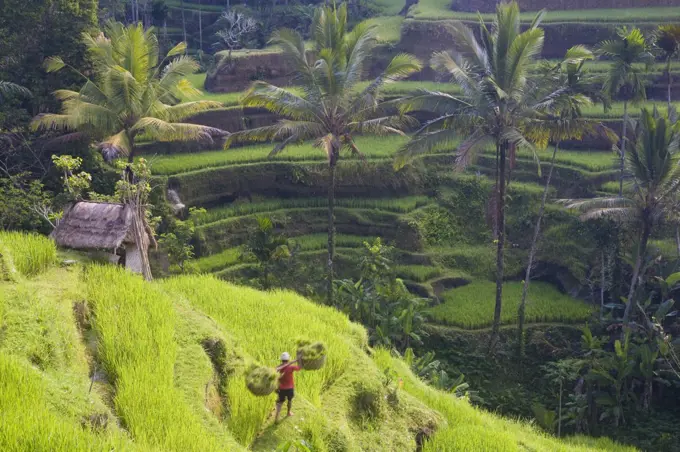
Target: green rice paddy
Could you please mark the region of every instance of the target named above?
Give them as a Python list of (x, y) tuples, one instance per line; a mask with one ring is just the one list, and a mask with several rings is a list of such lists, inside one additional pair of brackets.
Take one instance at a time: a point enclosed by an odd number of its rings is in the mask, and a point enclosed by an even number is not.
[[(436, 322), (468, 329), (483, 328), (491, 325), (494, 313), (495, 299), (495, 283), (487, 281), (479, 281), (459, 288), (448, 291), (443, 295), (444, 303), (427, 310), (429, 317)], [(526, 316), (527, 322), (561, 322), (570, 323), (585, 322), (593, 312), (593, 307), (560, 292), (552, 285), (540, 282), (533, 282), (530, 286), (526, 308)], [(503, 297), (503, 309), (501, 317), (501, 323), (506, 324), (516, 323), (517, 319), (523, 284), (519, 282), (509, 282), (504, 284)]]
[[(324, 152), (310, 143), (305, 143), (300, 145), (291, 145), (284, 151), (271, 158), (268, 157), (274, 145), (261, 145), (233, 148), (217, 151), (209, 151), (187, 154), (162, 155), (150, 158), (154, 174), (163, 175), (169, 175), (207, 168), (220, 167), (235, 164), (242, 164), (269, 161), (325, 161), (327, 158)], [(370, 159), (391, 157), (397, 148), (406, 142), (407, 138), (397, 135), (383, 137), (369, 136), (358, 137), (355, 141), (358, 147), (365, 156)], [(344, 158), (349, 158), (349, 155), (345, 154)]]
[[(549, 10), (543, 23), (617, 23), (664, 22), (668, 22), (680, 19), (680, 7), (647, 7), (643, 8), (586, 9), (574, 10)], [(450, 10), (450, 0), (421, 0), (409, 10), (409, 17), (419, 20), (448, 20), (477, 21), (478, 15), (473, 12), (463, 12)], [(522, 20), (530, 21), (535, 17), (536, 12), (521, 12)], [(494, 16), (489, 13), (484, 13), (481, 17), (491, 20)]]
[[(261, 200), (253, 202), (239, 202), (213, 209), (209, 209), (206, 213), (196, 217), (195, 223), (200, 225), (240, 216), (269, 212), (282, 209), (303, 208), (325, 208), (327, 204), (327, 198), (290, 198), (284, 199), (279, 198)], [(372, 209), (383, 210), (398, 213), (408, 213), (429, 203), (430, 199), (426, 196), (409, 196), (411, 197), (378, 199), (364, 198), (336, 198), (336, 206), (341, 207), (359, 209)]]

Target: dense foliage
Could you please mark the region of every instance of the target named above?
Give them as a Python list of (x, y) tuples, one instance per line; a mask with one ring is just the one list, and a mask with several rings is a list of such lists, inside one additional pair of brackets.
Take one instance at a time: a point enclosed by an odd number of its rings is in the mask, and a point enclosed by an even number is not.
[[(493, 15), (454, 12), (446, 1), (361, 0), (335, 5), (291, 1), (251, 2), (204, 0), (54, 0), (21, 4), (10, 0), (0, 6), (0, 351), (0, 409), (11, 417), (0, 433), (2, 449), (111, 450), (518, 450), (627, 450), (600, 436), (647, 450), (676, 451), (680, 378), (678, 305), (680, 237), (677, 84), (680, 7), (522, 13), (516, 3), (501, 3)], [(124, 250), (82, 251), (57, 249), (46, 234), (59, 225), (68, 205), (82, 200), (126, 204), (134, 213), (126, 240), (141, 244), (143, 276), (168, 278), (150, 283), (111, 266), (97, 266)], [(296, 418), (273, 425), (267, 417), (274, 401), (248, 392), (248, 368), (266, 368), (262, 396), (276, 389), (275, 361), (283, 349), (293, 352), (301, 339), (325, 344), (312, 371), (297, 374)], [(533, 421), (536, 428), (498, 418), (475, 407)], [(617, 29), (619, 20), (636, 24)]]

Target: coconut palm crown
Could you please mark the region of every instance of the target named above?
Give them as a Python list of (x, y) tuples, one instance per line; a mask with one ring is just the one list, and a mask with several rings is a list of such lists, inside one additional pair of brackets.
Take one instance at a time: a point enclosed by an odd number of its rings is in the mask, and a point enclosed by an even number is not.
[(674, 57), (678, 57), (680, 54), (680, 25), (674, 24), (665, 24), (663, 25), (659, 25), (652, 36), (652, 40), (656, 49), (661, 53), (666, 63), (667, 85), (667, 100), (669, 107), (672, 101), (671, 94), (672, 79), (671, 68), (671, 62)]
[(609, 98), (613, 99), (620, 95), (623, 97), (624, 107), (623, 127), (620, 146), (620, 179), (619, 196), (623, 196), (623, 184), (627, 136), (628, 114), (628, 102), (635, 103), (646, 100), (645, 78), (644, 73), (653, 62), (654, 58), (649, 49), (648, 43), (640, 29), (636, 28), (628, 29), (624, 27), (617, 30), (618, 38), (601, 42), (597, 49), (597, 53), (611, 61), (610, 67), (604, 78), (603, 91)]
[(680, 186), (680, 128), (675, 111), (671, 109), (669, 116), (664, 118), (656, 109), (652, 111), (643, 109), (635, 130), (635, 139), (633, 149), (626, 157), (625, 174), (631, 189), (624, 192), (625, 196), (579, 200), (563, 200), (567, 207), (581, 211), (583, 219), (610, 217), (620, 222), (630, 224), (638, 234), (638, 246), (629, 293), (624, 315), (624, 323), (629, 320), (632, 307), (632, 302), (649, 239), (655, 227), (678, 209), (676, 195)]
[(438, 52), (433, 55), (431, 63), (434, 69), (449, 74), (453, 82), (462, 88), (463, 96), (459, 97), (440, 92), (424, 91), (405, 102), (406, 110), (425, 110), (433, 113), (439, 117), (424, 125), (397, 155), (395, 166), (399, 167), (415, 155), (435, 150), (450, 149), (456, 146), (456, 166), (460, 169), (467, 167), (481, 150), (490, 145), (494, 146), (497, 156), (495, 206), (497, 239), (496, 303), (491, 343), (492, 347), (498, 336), (502, 304), (502, 289), (504, 266), (505, 230), (505, 193), (508, 180), (508, 160), (512, 160), (518, 149), (533, 149), (533, 143), (546, 144), (552, 126), (541, 118), (538, 106), (545, 103), (540, 85), (533, 83), (529, 76), (532, 68), (543, 47), (544, 32), (539, 26), (545, 12), (539, 12), (526, 30), (521, 31), (519, 7), (516, 2), (499, 4), (494, 21), (490, 29), (481, 18), (479, 22), (480, 40), (476, 38), (474, 32), (462, 23), (455, 23), (451, 29), (454, 39), (452, 52)]
[[(58, 114), (46, 114), (35, 119), (34, 127), (70, 131), (91, 136), (97, 140), (97, 145), (107, 159), (125, 156), (132, 162), (135, 152), (135, 138), (141, 135), (160, 142), (200, 140), (212, 141), (213, 136), (226, 134), (218, 129), (180, 122), (188, 117), (202, 111), (222, 107), (220, 103), (209, 101), (181, 101), (201, 93), (185, 78), (198, 70), (198, 64), (191, 58), (183, 55), (186, 45), (182, 42), (169, 51), (163, 60), (159, 61), (158, 41), (152, 29), (144, 30), (141, 24), (125, 25), (115, 22), (108, 22), (103, 31), (97, 38), (84, 33), (83, 38), (92, 67), (93, 79), (83, 76), (86, 80), (80, 91), (58, 90), (54, 94), (62, 103), (62, 112)], [(76, 69), (69, 66), (59, 57), (53, 57), (46, 60), (46, 67), (49, 73), (68, 67), (79, 73)]]
[(334, 222), (333, 216), (334, 202), (335, 168), (342, 150), (362, 155), (354, 140), (355, 135), (365, 133), (382, 135), (396, 133), (415, 121), (409, 117), (399, 114), (392, 103), (384, 101), (382, 91), (383, 86), (420, 70), (421, 64), (416, 58), (406, 54), (396, 55), (389, 63), (383, 73), (363, 87), (359, 84), (365, 77), (370, 56), (377, 44), (375, 27), (362, 22), (349, 31), (347, 23), (347, 5), (321, 7), (316, 10), (311, 29), (313, 48), (308, 51), (302, 36), (296, 31), (285, 29), (273, 33), (272, 42), (281, 48), (286, 58), (294, 66), (296, 87), (291, 89), (280, 88), (263, 81), (256, 81), (242, 99), (243, 106), (264, 108), (284, 118), (275, 124), (236, 133), (226, 142), (276, 141), (270, 157), (282, 151), (291, 143), (312, 139), (326, 155), (329, 167), (328, 202), (329, 216), (328, 265), (328, 302), (332, 304), (333, 292)]

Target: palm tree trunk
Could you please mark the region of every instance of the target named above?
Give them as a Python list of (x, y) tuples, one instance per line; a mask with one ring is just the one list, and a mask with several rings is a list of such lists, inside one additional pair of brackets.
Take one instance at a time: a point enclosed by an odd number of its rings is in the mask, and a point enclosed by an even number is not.
[(328, 206), (328, 249), (327, 272), (327, 302), (329, 306), (333, 306), (334, 298), (333, 288), (334, 272), (335, 238), (334, 212), (335, 202), (335, 178), (336, 162), (332, 161), (329, 166)]
[(628, 101), (624, 99), (624, 110), (622, 132), (621, 142), (621, 146), (620, 153), (621, 151), (620, 168), (620, 178), (619, 197), (622, 197), (623, 193), (623, 184), (625, 161), (625, 153), (627, 140), (627, 136), (628, 110)]
[(643, 395), (643, 410), (648, 412), (650, 408), (653, 391), (653, 382), (651, 377), (645, 378), (645, 383)]
[[(188, 48), (187, 36), (186, 27), (185, 15), (184, 4), (183, 0), (181, 0), (180, 4), (181, 8), (182, 25), (183, 31), (183, 39)], [(185, 51), (185, 56), (186, 54), (186, 49)]]
[(268, 291), (269, 287), (269, 270), (268, 265), (265, 264), (263, 267), (263, 289)]
[(126, 133), (129, 142), (130, 148), (128, 156), (128, 163), (130, 164), (134, 162), (135, 153), (136, 151), (134, 142), (135, 138), (135, 134), (132, 132), (130, 132), (129, 129)]
[(496, 295), (493, 324), (489, 350), (493, 351), (497, 342), (498, 338), (501, 319), (502, 305), (502, 295), (504, 271), (504, 255), (505, 233), (505, 203), (506, 181), (506, 164), (507, 142), (502, 142), (499, 147), (499, 178), (497, 190), (497, 208), (498, 228), (497, 251), (496, 274)]
[(562, 437), (561, 436), (562, 413), (562, 400), (563, 386), (563, 382), (564, 381), (560, 380), (560, 389), (559, 398), (558, 419), (558, 438)]
[(669, 56), (667, 59), (667, 64), (666, 68), (668, 80), (667, 91), (668, 112), (669, 110), (669, 113), (672, 106), (671, 89), (672, 82), (671, 65), (671, 59)]
[(601, 253), (601, 271), (600, 294), (600, 321), (604, 320), (604, 314), (605, 282), (605, 254), (603, 250)]
[(628, 325), (633, 303), (633, 298), (639, 276), (641, 269), (649, 238), (651, 235), (652, 226), (649, 220), (645, 218), (643, 229), (638, 247), (638, 251), (633, 272), (630, 288), (624, 313), (623, 321), (624, 325)]
[[(203, 43), (202, 26), (202, 1), (199, 0), (199, 9), (198, 13), (199, 17), (199, 50), (201, 53), (199, 54), (201, 59), (202, 60)], [(202, 65), (202, 61), (200, 62)]]
[(533, 263), (537, 249), (537, 243), (540, 233), (541, 224), (544, 213), (552, 176), (557, 153), (559, 149), (559, 140), (555, 145), (547, 178), (534, 230), (524, 282), (521, 301), (518, 312), (519, 325), (518, 326), (518, 341), (520, 357), (524, 355), (524, 328), (525, 318), (526, 300), (528, 293)]

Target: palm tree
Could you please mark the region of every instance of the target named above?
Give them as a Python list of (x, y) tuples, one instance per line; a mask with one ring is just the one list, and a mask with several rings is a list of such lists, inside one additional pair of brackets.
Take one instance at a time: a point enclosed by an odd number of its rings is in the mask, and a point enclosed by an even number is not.
[(584, 68), (585, 62), (594, 59), (592, 52), (583, 46), (574, 46), (567, 51), (564, 60), (555, 65), (548, 65), (544, 66), (545, 73), (540, 80), (542, 85), (547, 85), (548, 95), (541, 109), (550, 115), (548, 121), (552, 123), (551, 138), (555, 143), (536, 222), (534, 229), (524, 281), (521, 301), (518, 311), (518, 350), (523, 356), (524, 348), (524, 331), (526, 300), (531, 278), (531, 274), (547, 198), (554, 169), (557, 154), (559, 150), (561, 141), (565, 139), (581, 139), (585, 133), (595, 133), (595, 127), (592, 122), (583, 119), (582, 108), (591, 105), (593, 100), (605, 100), (598, 91), (593, 88), (594, 82), (593, 78)]
[(0, 100), (6, 97), (18, 95), (27, 96), (31, 95), (30, 91), (26, 88), (20, 85), (11, 82), (5, 81), (0, 80)]
[(630, 193), (627, 197), (597, 198), (584, 200), (563, 200), (568, 208), (580, 210), (584, 219), (607, 217), (633, 225), (638, 233), (637, 251), (623, 321), (628, 324), (633, 304), (632, 300), (636, 289), (644, 257), (646, 253), (648, 241), (655, 227), (676, 208), (675, 196), (680, 185), (680, 126), (677, 122), (675, 112), (672, 108), (668, 117), (662, 117), (656, 109), (652, 112), (644, 108), (635, 131), (636, 140), (634, 149), (627, 157), (625, 169), (632, 182)]
[[(111, 21), (104, 27), (104, 32), (95, 38), (84, 34), (84, 41), (93, 67), (94, 79), (83, 77), (87, 80), (79, 92), (59, 89), (54, 95), (62, 101), (62, 114), (46, 114), (35, 119), (34, 126), (54, 129), (71, 130), (92, 135), (98, 140), (98, 147), (108, 160), (121, 156), (127, 156), (130, 163), (135, 157), (135, 138), (143, 134), (147, 138), (163, 142), (172, 141), (204, 140), (211, 141), (213, 136), (226, 133), (220, 130), (199, 125), (179, 122), (199, 112), (221, 107), (220, 103), (209, 101), (196, 101), (184, 102), (180, 100), (200, 94), (185, 77), (197, 71), (198, 65), (192, 58), (179, 55), (185, 51), (184, 42), (171, 49), (163, 60), (159, 62), (158, 40), (152, 30), (144, 30), (140, 23), (127, 26)], [(59, 56), (47, 59), (46, 66), (49, 72), (57, 71), (67, 66)], [(74, 67), (68, 67), (80, 74)]]
[(660, 50), (666, 63), (667, 83), (667, 96), (668, 108), (671, 108), (672, 103), (671, 94), (672, 77), (671, 70), (671, 60), (680, 53), (680, 25), (670, 24), (659, 25), (653, 36), (653, 41), (656, 48)]
[(268, 217), (257, 217), (257, 227), (252, 231), (248, 242), (244, 247), (243, 257), (249, 259), (254, 259), (260, 268), (262, 279), (262, 288), (267, 291), (270, 287), (270, 280), (269, 276), (276, 261), (290, 256), (290, 250), (288, 244), (288, 239), (281, 235), (275, 234), (273, 221)]
[(298, 32), (285, 29), (275, 32), (271, 41), (281, 47), (286, 57), (294, 66), (301, 95), (296, 94), (296, 90), (280, 88), (262, 81), (255, 82), (241, 101), (244, 106), (264, 108), (285, 118), (275, 125), (243, 131), (232, 136), (229, 141), (258, 141), (281, 140), (271, 152), (272, 156), (284, 150), (288, 144), (302, 140), (316, 140), (316, 145), (324, 151), (327, 157), (329, 173), (328, 192), (328, 232), (327, 289), (328, 303), (333, 304), (333, 267), (335, 248), (334, 210), (335, 198), (335, 169), (342, 149), (361, 155), (353, 137), (360, 133), (374, 133), (378, 134), (399, 133), (399, 129), (409, 124), (408, 116), (391, 116), (387, 103), (383, 101), (381, 91), (384, 85), (412, 74), (421, 68), (419, 61), (410, 55), (402, 54), (395, 56), (382, 74), (360, 90), (358, 84), (364, 75), (369, 57), (376, 44), (376, 29), (363, 23), (358, 25), (350, 32), (347, 27), (347, 8), (345, 4), (338, 7), (322, 7), (316, 10), (311, 30), (314, 42), (313, 59), (306, 51), (303, 38)]
[[(610, 99), (617, 97), (621, 94), (623, 98), (624, 106), (623, 125), (620, 146), (620, 177), (619, 196), (623, 196), (623, 183), (627, 137), (628, 111), (628, 101), (635, 103), (646, 100), (645, 80), (643, 72), (654, 60), (653, 56), (649, 51), (647, 43), (643, 34), (638, 28), (628, 29), (624, 27), (618, 30), (618, 39), (604, 41), (598, 45), (597, 54), (611, 59), (611, 66), (604, 79), (603, 90)], [(645, 69), (638, 66), (643, 63)]]
[[(529, 79), (529, 72), (542, 49), (545, 33), (538, 27), (545, 12), (540, 12), (525, 31), (521, 32), (519, 6), (514, 2), (499, 4), (491, 30), (481, 19), (479, 24), (481, 39), (477, 40), (473, 31), (461, 23), (453, 25), (455, 51), (451, 54), (447, 52), (434, 53), (431, 64), (436, 70), (448, 72), (454, 82), (462, 88), (464, 95), (461, 99), (444, 93), (425, 91), (407, 101), (406, 109), (430, 111), (440, 116), (426, 124), (398, 154), (395, 165), (400, 167), (409, 157), (456, 144), (460, 135), (467, 136), (457, 150), (456, 166), (460, 169), (467, 167), (478, 151), (488, 144), (494, 144), (496, 153), (496, 182), (495, 197), (497, 240), (496, 265), (496, 298), (491, 343), (492, 348), (498, 337), (502, 305), (502, 288), (504, 273), (506, 187), (508, 182), (507, 163), (520, 148), (534, 149), (527, 135), (536, 120), (535, 89)], [(538, 140), (537, 132), (531, 131), (532, 140)]]

